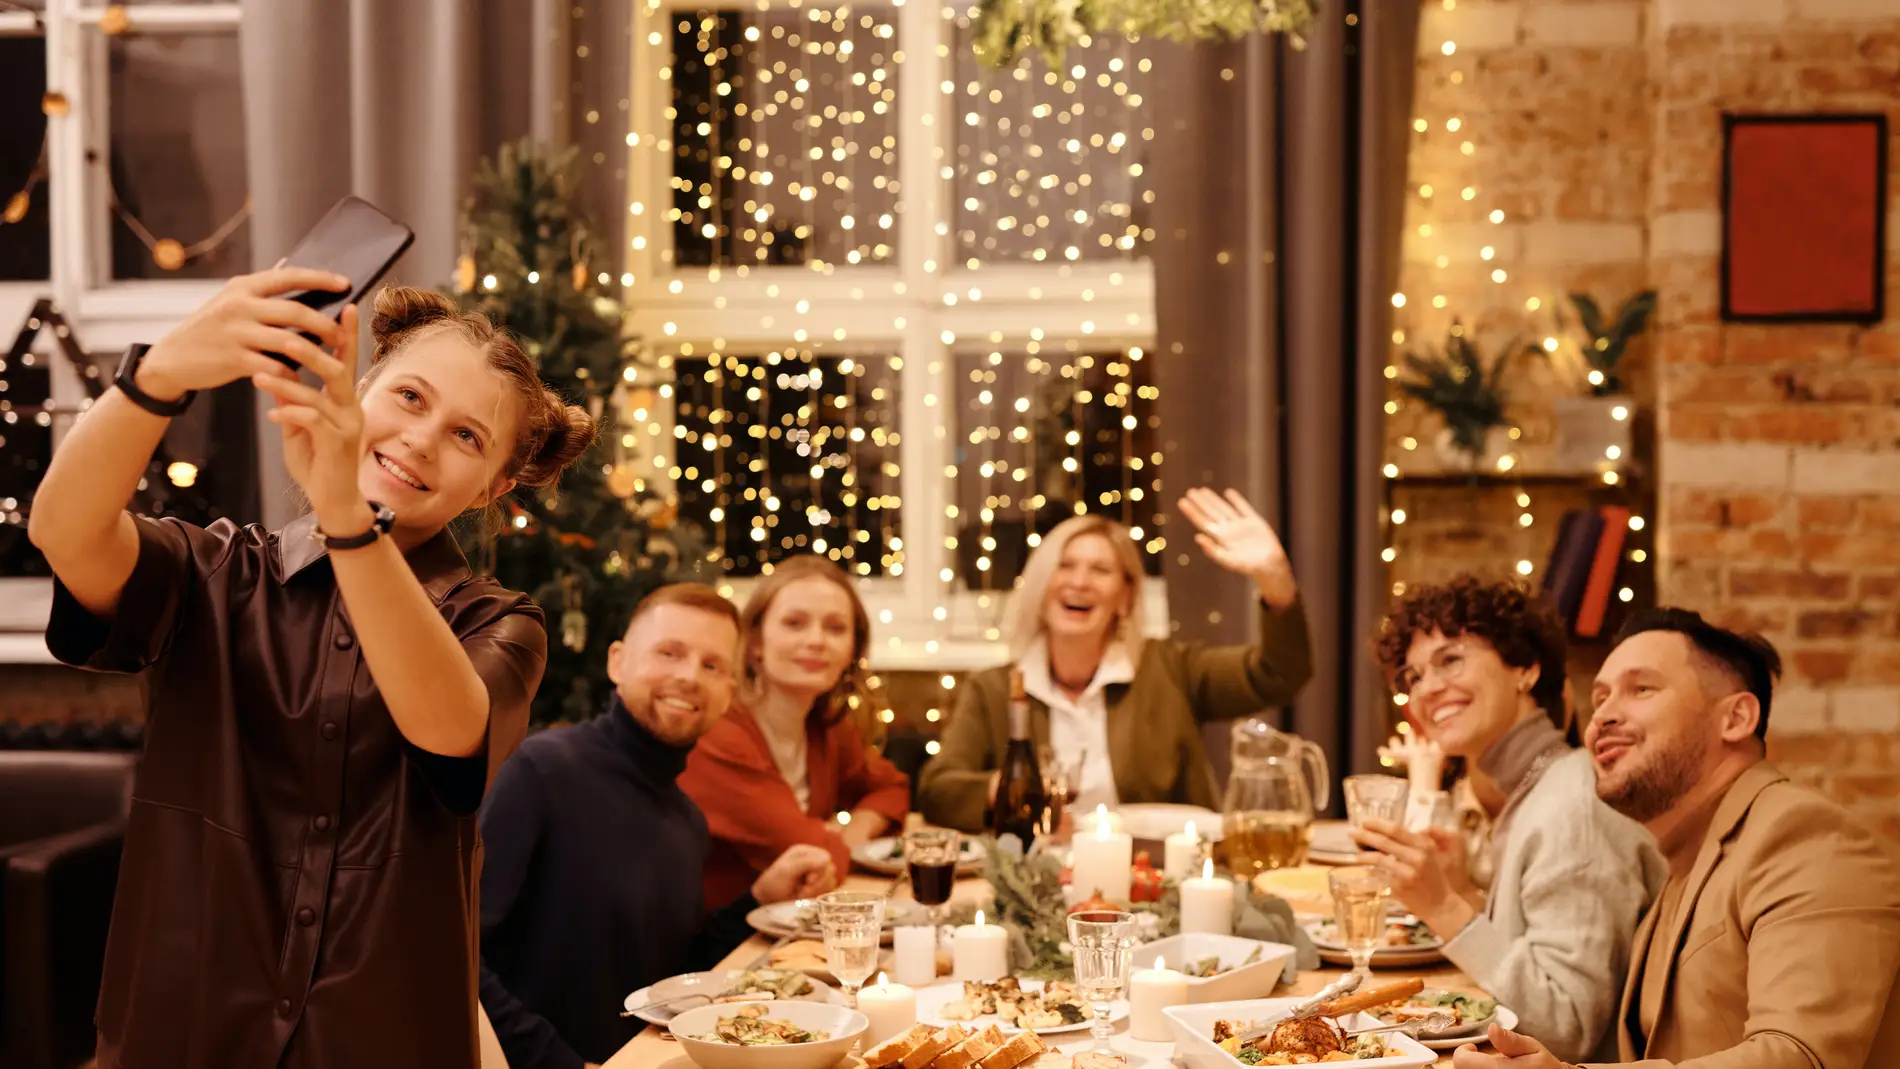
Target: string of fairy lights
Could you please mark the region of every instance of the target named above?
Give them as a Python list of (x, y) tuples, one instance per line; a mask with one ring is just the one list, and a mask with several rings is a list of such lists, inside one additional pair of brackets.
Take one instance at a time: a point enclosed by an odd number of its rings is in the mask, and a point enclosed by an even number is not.
[[(892, 9), (810, 8), (673, 12), (649, 24), (648, 45), (672, 45), (665, 138), (627, 141), (665, 156), (673, 198), (661, 221), (672, 226), (672, 268), (705, 267), (707, 282), (794, 263), (824, 273), (894, 261), (904, 200), (899, 175), (898, 79), (905, 58)], [(867, 352), (842, 327), (788, 330), (792, 345), (757, 354), (738, 353), (722, 339), (677, 342), (658, 361), (671, 378), (622, 445), (647, 449), (680, 489), (682, 515), (701, 518), (711, 530), (708, 558), (735, 575), (767, 572), (784, 553), (820, 551), (861, 575), (903, 575), (907, 551), (902, 541), (897, 383), (904, 355)], [(957, 445), (946, 468), (945, 548), (962, 566), (941, 568), (936, 620), (946, 620), (958, 582), (979, 591), (978, 607), (993, 610), (1051, 511), (1102, 513), (1121, 520), (1156, 564), (1164, 548), (1153, 386), (1139, 346), (1107, 347), (1036, 330), (1007, 347), (1001, 331), (980, 340), (943, 331), (959, 383), (948, 430)], [(990, 263), (1127, 259), (1155, 235), (1137, 216), (1153, 199), (1141, 157), (1154, 134), (1146, 92), (1152, 62), (1130, 41), (1091, 42), (1072, 51), (1059, 72), (1035, 62), (997, 73), (975, 63), (967, 41), (973, 9), (942, 8), (946, 38), (958, 54), (940, 85), (957, 130), (938, 174), (954, 194), (936, 229), (969, 271)], [(980, 285), (942, 294), (945, 308), (983, 300)], [(944, 367), (933, 354), (927, 370), (934, 378)]]
[[(1446, 272), (1475, 265), (1485, 280), (1495, 287), (1508, 287), (1513, 276), (1499, 254), (1500, 240), (1483, 236), (1464, 249), (1442, 248), (1430, 259), (1429, 313), (1404, 291), (1395, 292), (1390, 299), (1396, 314), (1392, 340), (1395, 350), (1407, 343), (1407, 322), (1418, 328), (1435, 313), (1455, 314), (1445, 290)], [(1454, 206), (1436, 217), (1441, 220), (1464, 204), (1476, 204), (1483, 192), (1475, 179), (1455, 174), (1419, 174), (1416, 165), (1408, 179), (1411, 209), (1427, 216), (1415, 226), (1418, 238), (1448, 237), (1430, 215), (1441, 203)], [(1440, 135), (1456, 139), (1456, 160), (1469, 161), (1467, 166), (1482, 166), (1476, 132), (1455, 104), (1448, 115), (1415, 117), (1413, 161), (1432, 157), (1418, 150)], [(1596, 477), (1604, 487), (1624, 484), (1628, 460), (1617, 446), (1610, 446), (1596, 465)], [(1523, 439), (1523, 429), (1514, 422), (1505, 429), (1514, 448), (1493, 460), (1493, 476), (1526, 475), (1516, 444)], [(1528, 531), (1536, 522), (1532, 496), (1524, 483), (1507, 479), (1505, 486), (1517, 508), (1516, 528)], [(1397, 532), (1411, 518), (1403, 508), (1394, 507), (1389, 513), (1381, 559), (1389, 565), (1398, 561)], [(1403, 457), (1419, 450), (1419, 438), (1408, 433), (1398, 441), (1401, 456), (1387, 459), (1381, 473), (1390, 483), (1404, 479)], [(1459, 62), (1443, 75), (1446, 84), (1469, 94), (1467, 65)], [(1522, 307), (1527, 318), (1544, 310), (1545, 298), (1531, 293), (1523, 298)], [(1492, 227), (1503, 227), (1508, 217), (1503, 208), (1493, 207), (1479, 216)], [(1516, 561), (1514, 571), (1527, 580), (1537, 573), (1537, 563), (1526, 555)], [(1455, 36), (1448, 36), (1436, 46), (1441, 57), (1460, 55)], [(1624, 549), (1625, 559), (1639, 565), (1648, 561), (1648, 551), (1639, 546)], [(1387, 416), (1397, 416), (1406, 405), (1395, 392), (1384, 404)], [(1636, 592), (1626, 583), (1619, 583), (1615, 596), (1624, 603), (1632, 601)], [(1646, 519), (1633, 511), (1627, 521), (1631, 533), (1645, 530)], [(1554, 354), (1562, 343), (1552, 334), (1542, 338), (1543, 351)], [(1610, 413), (1618, 421), (1634, 418), (1626, 406), (1619, 406)], [(1401, 369), (1396, 364), (1385, 367), (1387, 381), (1399, 379)], [(1394, 579), (1391, 590), (1395, 597), (1405, 594), (1405, 581)], [(1496, 306), (1515, 302), (1510, 298), (1486, 298), (1483, 303)], [(1458, 0), (1438, 0), (1446, 12), (1457, 11)], [(1466, 329), (1454, 318), (1449, 331), (1458, 336)], [(1395, 706), (1405, 706), (1405, 694), (1394, 695)], [(1410, 730), (1402, 718), (1396, 725), (1401, 733)], [(1600, 375), (1592, 371), (1591, 385), (1600, 383)]]

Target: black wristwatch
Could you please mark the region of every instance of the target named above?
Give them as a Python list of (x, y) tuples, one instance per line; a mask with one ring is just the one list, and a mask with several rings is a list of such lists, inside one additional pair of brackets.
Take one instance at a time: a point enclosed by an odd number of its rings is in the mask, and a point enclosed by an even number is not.
[(377, 502), (369, 501), (369, 505), (375, 514), (372, 523), (367, 530), (357, 535), (341, 537), (331, 536), (318, 529), (313, 530), (312, 534), (327, 551), (348, 550), (368, 546), (393, 528), (396, 518), (394, 511)]
[(113, 384), (132, 402), (153, 415), (169, 419), (182, 414), (187, 410), (195, 396), (195, 391), (188, 391), (175, 401), (170, 402), (162, 401), (151, 396), (138, 387), (135, 381), (135, 374), (143, 358), (150, 346), (143, 343), (134, 343), (128, 347), (118, 367)]

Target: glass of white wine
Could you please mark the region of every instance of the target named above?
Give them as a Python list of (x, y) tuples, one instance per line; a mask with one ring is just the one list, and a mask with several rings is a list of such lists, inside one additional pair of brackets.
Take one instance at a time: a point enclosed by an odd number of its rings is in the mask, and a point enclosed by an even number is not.
[(1091, 1034), (1094, 1041), (1092, 1049), (1103, 1052), (1112, 1051), (1109, 1039), (1112, 1029), (1110, 1018), (1112, 1004), (1120, 998), (1127, 983), (1135, 938), (1135, 918), (1131, 912), (1102, 910), (1077, 912), (1068, 918), (1077, 988), (1092, 1010)]
[(885, 897), (881, 894), (866, 892), (833, 892), (817, 899), (828, 968), (846, 992), (848, 1006), (855, 1009), (857, 1005), (857, 991), (877, 969), (884, 916)]
[(1388, 887), (1385, 874), (1374, 866), (1346, 866), (1332, 869), (1328, 876), (1340, 941), (1345, 946), (1362, 986), (1370, 983), (1370, 962), (1386, 928)]

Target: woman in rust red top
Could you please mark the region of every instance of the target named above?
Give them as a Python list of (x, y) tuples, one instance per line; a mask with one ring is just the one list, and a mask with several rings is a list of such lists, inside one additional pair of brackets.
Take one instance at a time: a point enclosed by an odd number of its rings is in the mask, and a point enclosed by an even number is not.
[(870, 621), (848, 575), (823, 557), (802, 555), (780, 563), (756, 588), (744, 611), (747, 641), (740, 702), (697, 745), (679, 782), (705, 814), (714, 845), (704, 876), (705, 907), (715, 910), (746, 891), (764, 868), (793, 843), (810, 843), (830, 849), (838, 872), (848, 871), (851, 848), (902, 824), (909, 807), (909, 778), (871, 748), (874, 705), (865, 681)]

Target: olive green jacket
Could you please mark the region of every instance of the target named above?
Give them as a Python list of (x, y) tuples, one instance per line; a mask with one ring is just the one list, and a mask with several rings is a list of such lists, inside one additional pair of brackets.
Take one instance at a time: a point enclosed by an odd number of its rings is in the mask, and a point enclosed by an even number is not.
[[(1202, 722), (1240, 718), (1291, 700), (1313, 671), (1304, 605), (1298, 602), (1278, 613), (1261, 604), (1261, 638), (1255, 646), (1213, 646), (1170, 640), (1146, 641), (1132, 681), (1106, 687), (1108, 747), (1118, 796), (1123, 803), (1177, 802), (1219, 810), (1220, 804), (1199, 729)], [(918, 806), (929, 823), (974, 833), (984, 827), (992, 771), (999, 767), (1008, 739), (1008, 665), (972, 674), (958, 688), (958, 705), (940, 740), (940, 752), (922, 768)], [(1050, 713), (1043, 702), (1030, 698), (1032, 731), (1039, 745), (1048, 741)]]

